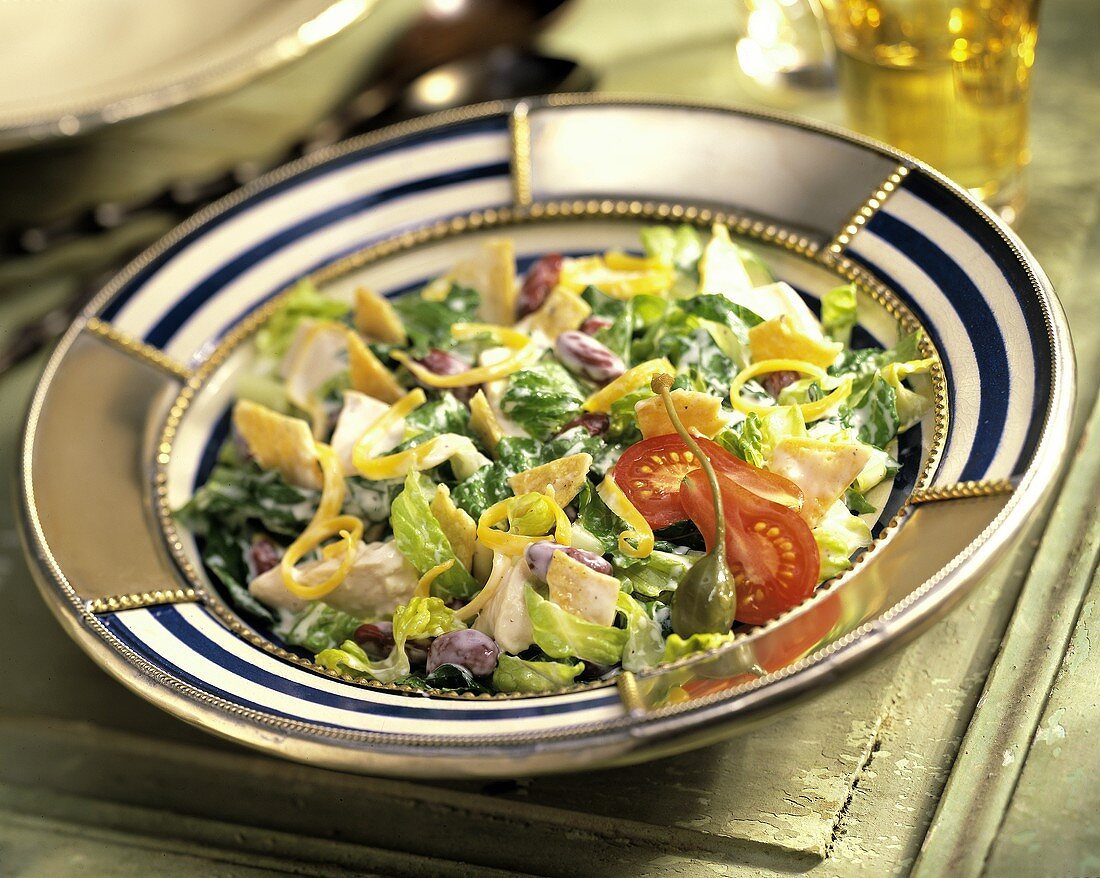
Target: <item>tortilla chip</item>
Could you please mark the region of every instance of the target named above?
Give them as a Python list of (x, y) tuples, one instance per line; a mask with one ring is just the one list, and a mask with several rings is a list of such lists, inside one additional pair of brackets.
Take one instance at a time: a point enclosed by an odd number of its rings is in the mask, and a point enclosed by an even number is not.
[(478, 256), (456, 266), (452, 276), (455, 283), (475, 289), (480, 295), (479, 317), (485, 322), (509, 327), (515, 323), (518, 289), (515, 265), (514, 243), (509, 239), (493, 239), (486, 242)]
[(843, 344), (808, 335), (795, 327), (793, 321), (786, 315), (781, 315), (752, 327), (748, 334), (752, 360), (756, 362), (772, 359), (792, 359), (805, 361), (821, 368), (828, 368), (843, 349)]
[(356, 289), (355, 324), (356, 328), (364, 337), (388, 344), (404, 345), (407, 341), (407, 335), (402, 320), (390, 302), (384, 297), (363, 287)]
[(304, 488), (321, 489), (322, 477), (315, 441), (309, 426), (304, 420), (283, 415), (249, 400), (239, 400), (233, 408), (233, 424), (238, 434), (246, 444), (259, 465), (265, 469), (277, 469), (288, 483)]
[(457, 559), (468, 571), (471, 567), (476, 539), (476, 523), (465, 511), (456, 506), (451, 497), (447, 486), (440, 484), (430, 504), (431, 512), (440, 525)]
[(353, 331), (347, 331), (348, 364), (350, 372), (350, 382), (352, 388), (367, 395), (391, 404), (401, 398), (405, 392), (393, 373), (378, 359), (359, 335)]
[(836, 443), (806, 438), (785, 438), (776, 445), (769, 462), (768, 469), (791, 480), (803, 490), (804, 500), (800, 515), (810, 527), (815, 526), (830, 508), (846, 491), (870, 459), (871, 453), (867, 446), (855, 443)]
[(591, 307), (577, 293), (558, 285), (550, 293), (540, 308), (527, 318), (526, 328), (529, 333), (540, 332), (552, 343), (561, 333), (578, 328), (591, 313)]
[(608, 626), (614, 624), (618, 595), (621, 588), (619, 580), (612, 576), (597, 572), (561, 551), (557, 551), (553, 553), (546, 577), (550, 599), (565, 611), (599, 625)]
[(587, 480), (587, 475), (593, 461), (592, 456), (586, 453), (578, 453), (561, 458), (519, 473), (509, 478), (509, 484), (516, 496), (532, 492), (543, 493), (548, 485), (554, 489), (554, 502), (563, 507), (570, 503), (577, 495)]
[(470, 412), (469, 426), (494, 457), (497, 446), (500, 440), (505, 434), (483, 390), (479, 389), (470, 400), (469, 404)]
[[(685, 428), (711, 438), (727, 426), (727, 420), (723, 413), (720, 399), (701, 392), (678, 389), (670, 392), (673, 404)], [(661, 397), (655, 396), (637, 403), (635, 410), (638, 425), (644, 439), (676, 432), (669, 418)]]

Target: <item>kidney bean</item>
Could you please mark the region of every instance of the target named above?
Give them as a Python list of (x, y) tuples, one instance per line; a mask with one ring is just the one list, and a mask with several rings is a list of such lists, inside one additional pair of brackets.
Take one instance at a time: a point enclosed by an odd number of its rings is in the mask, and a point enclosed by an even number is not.
[(778, 398), (780, 392), (786, 387), (796, 382), (800, 377), (798, 372), (785, 370), (768, 373), (762, 378), (761, 382), (767, 392), (774, 398)]
[(525, 559), (532, 572), (539, 579), (544, 582), (551, 562), (555, 552), (562, 552), (596, 572), (607, 575), (611, 574), (613, 569), (610, 563), (602, 557), (592, 552), (574, 547), (570, 547), (550, 541), (540, 541), (529, 545), (525, 551)]
[(622, 359), (602, 344), (583, 332), (572, 330), (560, 334), (555, 343), (555, 353), (561, 361), (570, 371), (600, 384), (605, 384), (622, 375), (626, 371)]
[[(470, 365), (458, 356), (436, 348), (431, 348), (427, 354), (416, 361), (427, 369), (438, 375), (454, 375), (470, 370)], [(468, 402), (477, 390), (475, 386), (451, 388), (450, 392), (462, 402)]]
[(517, 302), (517, 318), (521, 318), (535, 311), (542, 306), (550, 292), (559, 280), (562, 263), (562, 256), (558, 254), (547, 254), (534, 263), (526, 274)]
[(611, 326), (613, 322), (610, 318), (599, 316), (590, 316), (580, 325), (580, 331), (589, 335), (593, 335), (602, 330)]
[(405, 645), (405, 651), (412, 667), (423, 667), (426, 663), (428, 656), (431, 643), (430, 639), (424, 638), (413, 641), (407, 641)]
[(434, 639), (428, 652), (426, 669), (429, 674), (443, 664), (452, 664), (462, 666), (475, 676), (484, 677), (494, 673), (501, 650), (498, 644), (488, 635), (473, 629), (463, 629), (455, 631), (448, 632)]
[(258, 576), (278, 566), (281, 560), (283, 552), (274, 542), (265, 536), (257, 535), (253, 539), (249, 549), (249, 561), (254, 572), (254, 576)]
[(601, 435), (608, 430), (610, 423), (609, 415), (605, 413), (585, 413), (570, 421), (559, 430), (559, 435), (577, 427), (582, 427), (593, 437)]
[(362, 624), (354, 631), (353, 640), (360, 645), (371, 659), (378, 660), (387, 657), (395, 646), (392, 622), (382, 621)]

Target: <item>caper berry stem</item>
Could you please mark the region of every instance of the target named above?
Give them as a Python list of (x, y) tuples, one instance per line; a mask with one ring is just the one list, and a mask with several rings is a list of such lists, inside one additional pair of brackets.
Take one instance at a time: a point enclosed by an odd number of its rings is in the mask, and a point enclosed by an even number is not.
[(726, 566), (725, 542), (726, 530), (723, 502), (715, 471), (709, 459), (695, 440), (686, 429), (675, 410), (670, 391), (673, 381), (673, 377), (662, 372), (651, 379), (651, 389), (661, 397), (672, 426), (699, 461), (703, 469), (712, 493), (715, 515), (715, 534), (714, 551), (721, 565)]

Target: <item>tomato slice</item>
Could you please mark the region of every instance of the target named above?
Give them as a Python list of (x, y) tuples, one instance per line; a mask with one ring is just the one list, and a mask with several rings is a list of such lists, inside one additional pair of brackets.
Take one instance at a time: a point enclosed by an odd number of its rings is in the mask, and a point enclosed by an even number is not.
[[(652, 528), (659, 529), (684, 520), (688, 517), (679, 497), (681, 483), (690, 472), (700, 469), (700, 463), (678, 434), (669, 434), (644, 440), (628, 448), (619, 459), (613, 471), (613, 478)], [(752, 466), (708, 439), (697, 437), (697, 441), (710, 460), (714, 468), (745, 489), (768, 500), (796, 510), (801, 509), (804, 494), (795, 483), (783, 477)]]
[[(718, 473), (726, 522), (726, 545), (727, 559), (737, 579), (737, 620), (749, 624), (762, 624), (803, 601), (813, 593), (817, 582), (820, 562), (818, 547), (808, 526), (797, 513), (786, 507), (765, 499), (747, 490), (724, 473)], [(708, 550), (713, 549), (715, 517), (711, 492), (704, 473), (698, 470), (688, 473), (678, 495), (684, 507), (705, 538)]]

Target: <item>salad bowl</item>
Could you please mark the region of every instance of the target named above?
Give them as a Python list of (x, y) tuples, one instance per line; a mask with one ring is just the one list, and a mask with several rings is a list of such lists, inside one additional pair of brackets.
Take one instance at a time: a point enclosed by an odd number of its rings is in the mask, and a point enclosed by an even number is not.
[[(352, 771), (409, 776), (496, 776), (561, 771), (651, 758), (698, 746), (746, 729), (908, 641), (950, 609), (1017, 537), (1057, 479), (1069, 436), (1075, 369), (1063, 313), (1043, 272), (1010, 229), (958, 187), (911, 157), (848, 133), (756, 111), (649, 101), (561, 96), (474, 107), (387, 129), (278, 170), (195, 216), (131, 263), (87, 307), (51, 356), (32, 400), (22, 447), (20, 497), (25, 544), (42, 594), (68, 633), (108, 672), (159, 707), (216, 734), (291, 759)], [(198, 542), (173, 514), (211, 474), (253, 338), (304, 276), (333, 298), (348, 297), (362, 284), (389, 296), (423, 285), (491, 237), (509, 236), (522, 269), (546, 252), (573, 254), (635, 248), (640, 228), (654, 223), (724, 227), (815, 309), (825, 291), (850, 281), (858, 292), (860, 333), (884, 348), (919, 329), (924, 355), (935, 361), (922, 388), (932, 404), (896, 449), (899, 469), (871, 512), (874, 540), (851, 567), (787, 612), (708, 651), (539, 696), (429, 692), (353, 678), (318, 665), (236, 610), (204, 564)]]

